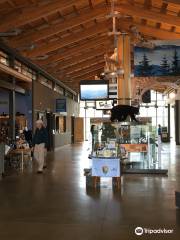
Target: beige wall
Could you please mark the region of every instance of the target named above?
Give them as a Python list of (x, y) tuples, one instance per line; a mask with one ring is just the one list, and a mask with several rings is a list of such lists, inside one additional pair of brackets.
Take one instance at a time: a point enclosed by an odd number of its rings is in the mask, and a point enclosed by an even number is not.
[[(36, 119), (36, 113), (39, 111), (43, 112), (47, 110), (51, 112), (55, 113), (56, 101), (56, 99), (61, 98), (65, 98), (64, 97), (45, 86), (44, 86), (38, 82), (34, 82), (33, 98), (34, 114), (34, 123)], [(57, 148), (64, 145), (72, 143), (71, 142), (71, 116), (79, 117), (79, 104), (71, 99), (67, 98), (67, 108), (66, 127), (66, 133), (59, 134), (55, 134), (54, 137), (54, 147)]]

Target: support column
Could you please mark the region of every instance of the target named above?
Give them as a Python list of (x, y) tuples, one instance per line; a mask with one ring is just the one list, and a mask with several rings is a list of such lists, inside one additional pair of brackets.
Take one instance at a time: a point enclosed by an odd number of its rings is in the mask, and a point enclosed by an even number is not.
[(8, 136), (12, 139), (11, 140), (15, 141), (15, 134), (16, 128), (15, 130), (16, 113), (15, 98), (15, 78), (12, 78), (13, 91), (12, 89), (9, 93), (9, 116), (10, 132), (10, 136)]
[(121, 35), (119, 36), (118, 37), (117, 46), (118, 58), (119, 68), (124, 70), (124, 72), (120, 77), (119, 75), (117, 81), (118, 85), (118, 104), (131, 105), (131, 56), (130, 41), (130, 37), (127, 35)]
[(176, 100), (175, 103), (175, 137), (176, 145), (180, 145), (180, 100)]
[(168, 104), (168, 142), (170, 142), (171, 132), (171, 126), (170, 128), (171, 124), (171, 116), (170, 109), (171, 111), (171, 106), (172, 105)]

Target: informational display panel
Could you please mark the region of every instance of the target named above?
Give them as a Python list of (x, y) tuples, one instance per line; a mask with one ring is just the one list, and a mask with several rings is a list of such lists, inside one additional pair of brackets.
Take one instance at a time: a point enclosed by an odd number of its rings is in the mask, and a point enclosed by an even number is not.
[(113, 100), (103, 100), (105, 101), (102, 100), (100, 101), (96, 101), (96, 109), (99, 110), (108, 110), (112, 109), (113, 105)]
[(62, 113), (67, 112), (66, 105), (66, 99), (56, 99), (56, 112), (59, 112), (61, 113), (64, 112)]
[(93, 157), (92, 160), (92, 176), (107, 177), (120, 177), (120, 159), (118, 158), (99, 158)]

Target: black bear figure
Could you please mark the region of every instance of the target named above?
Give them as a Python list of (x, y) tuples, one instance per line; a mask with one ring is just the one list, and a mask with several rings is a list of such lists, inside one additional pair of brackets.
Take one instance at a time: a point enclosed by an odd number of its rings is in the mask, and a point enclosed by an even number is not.
[(118, 106), (114, 106), (111, 110), (111, 120), (112, 122), (116, 120), (119, 120), (117, 121), (122, 122), (126, 120), (129, 115), (131, 119), (131, 121), (135, 121), (138, 122), (138, 121), (135, 116), (139, 114), (139, 108), (137, 107), (135, 107), (127, 105), (116, 105)]

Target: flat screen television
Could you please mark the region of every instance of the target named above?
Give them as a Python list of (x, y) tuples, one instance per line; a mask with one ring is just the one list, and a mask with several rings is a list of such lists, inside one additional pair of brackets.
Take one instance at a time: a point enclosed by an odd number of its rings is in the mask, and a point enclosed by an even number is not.
[(106, 80), (84, 80), (80, 82), (80, 99), (83, 100), (101, 100), (108, 99), (109, 97), (109, 82)]

